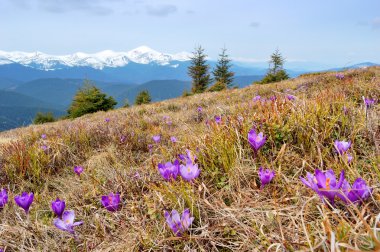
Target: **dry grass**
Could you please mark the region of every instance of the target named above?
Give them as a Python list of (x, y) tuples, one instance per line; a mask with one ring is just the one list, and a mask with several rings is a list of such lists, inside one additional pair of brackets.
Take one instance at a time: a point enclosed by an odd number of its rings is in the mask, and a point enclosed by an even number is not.
[[(337, 80), (334, 73), (306, 75), (296, 79), (268, 85), (253, 86), (243, 89), (198, 95), (141, 106), (90, 115), (77, 119), (18, 129), (0, 134), (0, 183), (10, 191), (10, 202), (0, 213), (0, 246), (9, 251), (277, 251), (358, 251), (380, 249), (380, 234), (376, 227), (376, 217), (380, 213), (379, 194), (380, 159), (379, 146), (380, 139), (379, 104), (366, 112), (361, 96), (380, 98), (380, 67), (346, 72), (344, 81)], [(333, 168), (336, 172), (344, 169), (350, 182), (359, 176), (363, 177), (373, 189), (373, 196), (362, 206), (346, 206), (340, 202), (333, 208), (324, 205), (298, 178), (317, 169)], [(157, 170), (157, 163), (172, 160), (186, 149), (195, 151), (202, 171), (199, 178), (192, 184), (178, 180), (173, 183), (164, 182)], [(75, 210), (78, 220), (83, 220), (85, 224), (77, 228), (78, 240), (55, 228), (52, 223), (54, 218), (49, 203), (57, 197), (64, 199), (68, 209)], [(189, 234), (180, 238), (174, 237), (163, 216), (164, 210), (176, 209), (180, 211), (188, 207), (196, 218)], [(247, 140), (247, 133), (253, 126), (268, 135), (268, 141), (255, 159)], [(352, 141), (354, 161), (349, 166), (334, 153), (333, 143), (336, 139)], [(123, 208), (115, 213), (109, 213), (100, 205), (100, 196), (111, 192), (121, 192)], [(36, 194), (29, 218), (14, 204), (13, 196), (23, 191), (32, 191)], [(260, 165), (276, 170), (276, 179), (260, 191), (257, 172)], [(253, 102), (252, 98), (258, 94), (264, 97), (277, 96), (276, 102)], [(162, 134), (162, 142), (149, 151), (148, 144), (153, 144), (151, 136)], [(73, 172), (73, 165), (84, 165), (85, 171), (79, 179)], [(217, 126), (213, 121), (214, 115), (222, 115), (223, 123)], [(291, 102), (285, 99), (285, 94), (293, 94), (298, 98)], [(170, 142), (170, 136), (176, 136), (180, 142), (174, 144)], [(197, 106), (203, 106), (202, 117), (197, 114)], [(170, 116), (171, 126), (166, 123), (163, 116)], [(44, 144), (50, 147), (46, 153), (40, 148)], [(120, 136), (126, 136), (126, 142), (120, 143)], [(41, 140), (41, 134), (47, 134), (47, 140)], [(343, 107), (348, 108), (348, 114), (343, 113)], [(111, 118), (107, 124), (104, 118)]]

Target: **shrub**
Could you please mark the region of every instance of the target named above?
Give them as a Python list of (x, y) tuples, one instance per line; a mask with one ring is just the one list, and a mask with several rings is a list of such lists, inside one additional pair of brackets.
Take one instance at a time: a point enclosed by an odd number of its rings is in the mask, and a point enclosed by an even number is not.
[(52, 112), (48, 112), (44, 113), (42, 112), (38, 112), (35, 117), (34, 121), (32, 122), (35, 124), (42, 124), (50, 122), (55, 122), (56, 120)]

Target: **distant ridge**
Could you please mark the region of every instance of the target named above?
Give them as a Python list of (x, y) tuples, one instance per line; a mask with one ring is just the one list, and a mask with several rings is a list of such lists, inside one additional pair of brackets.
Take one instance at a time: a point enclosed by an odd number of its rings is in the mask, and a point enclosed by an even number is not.
[(117, 52), (110, 50), (106, 50), (96, 53), (91, 54), (80, 52), (67, 55), (51, 55), (40, 52), (19, 52), (21, 51), (10, 52), (0, 51), (0, 65), (5, 65), (15, 63), (41, 70), (55, 70), (70, 67), (90, 67), (96, 69), (102, 69), (106, 67), (122, 67), (127, 65), (132, 62), (140, 64), (146, 64), (155, 63), (161, 65), (170, 65), (175, 68), (177, 64), (171, 64), (171, 62), (178, 61), (186, 61), (190, 60), (191, 54), (187, 52), (182, 52), (175, 54), (162, 53), (150, 48), (146, 46), (141, 46), (126, 52)]

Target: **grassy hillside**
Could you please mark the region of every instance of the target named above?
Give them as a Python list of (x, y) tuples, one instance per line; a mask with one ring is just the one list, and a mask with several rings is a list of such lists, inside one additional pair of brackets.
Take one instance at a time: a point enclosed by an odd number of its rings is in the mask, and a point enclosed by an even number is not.
[[(81, 118), (0, 133), (0, 186), (8, 189), (10, 202), (0, 212), (0, 247), (10, 251), (308, 251), (356, 251), (380, 249), (379, 211), (380, 159), (380, 109), (379, 104), (366, 108), (361, 97), (380, 98), (380, 67), (346, 72), (343, 79), (336, 78), (334, 73), (314, 74), (302, 76), (296, 79), (267, 85), (258, 85), (216, 93), (209, 93), (87, 116)], [(372, 189), (370, 197), (360, 204), (347, 205), (337, 198), (334, 206), (321, 198), (302, 183), (299, 177), (305, 177), (308, 172), (313, 173), (317, 169), (331, 169), (337, 174), (343, 169), (349, 184), (361, 176)], [(186, 148), (196, 156), (195, 162), (201, 170), (199, 177), (188, 183), (179, 176), (175, 181), (165, 181), (158, 171), (158, 163), (173, 161), (181, 154), (186, 154)], [(54, 217), (49, 204), (58, 197), (66, 201), (66, 208), (75, 211), (77, 221), (83, 221), (82, 225), (75, 227), (76, 237), (53, 226)], [(164, 212), (175, 209), (181, 212), (188, 207), (194, 219), (191, 228), (180, 237), (175, 236), (165, 221)], [(35, 193), (28, 218), (14, 202), (13, 197), (24, 191)], [(101, 205), (101, 195), (120, 192), (121, 204), (119, 211), (109, 212)], [(248, 132), (253, 128), (268, 137), (262, 148), (254, 152), (247, 139)], [(350, 163), (336, 152), (334, 146), (334, 140), (352, 141), (349, 153), (354, 157)], [(275, 170), (275, 178), (262, 188), (258, 173), (260, 166)], [(330, 176), (319, 190), (330, 193), (335, 182)], [(73, 171), (73, 166), (84, 166), (84, 172), (78, 177)], [(155, 135), (161, 135), (161, 143), (155, 143), (151, 138)], [(215, 123), (214, 116), (221, 116), (221, 123)], [(173, 135), (178, 139), (176, 143), (169, 141)], [(262, 96), (260, 100), (252, 100), (258, 95)], [(40, 137), (46, 133), (46, 140)]]

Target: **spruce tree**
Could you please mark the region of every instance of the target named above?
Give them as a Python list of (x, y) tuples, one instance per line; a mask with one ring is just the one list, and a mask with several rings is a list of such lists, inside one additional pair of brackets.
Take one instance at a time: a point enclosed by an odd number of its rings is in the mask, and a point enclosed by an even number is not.
[(101, 92), (98, 88), (93, 85), (87, 80), (86, 80), (83, 87), (77, 92), (68, 110), (68, 116), (72, 118), (80, 117), (85, 114), (92, 113), (99, 111), (107, 111), (114, 108), (117, 103), (111, 96), (109, 97), (105, 94)]
[(276, 75), (279, 71), (283, 70), (283, 67), (285, 60), (277, 48), (276, 51), (271, 55), (271, 59), (269, 62), (269, 72), (272, 74)]
[(257, 83), (262, 84), (263, 84), (281, 81), (284, 80), (289, 79), (289, 77), (283, 67), (285, 60), (277, 48), (276, 50), (271, 56), (271, 58), (269, 62), (269, 67), (268, 72), (264, 78), (259, 82)]
[(223, 53), (219, 54), (219, 58), (216, 66), (213, 72), (215, 82), (219, 85), (217, 86), (224, 86), (230, 88), (231, 88), (234, 80), (234, 74), (230, 69), (232, 65), (230, 63), (231, 61), (226, 53), (227, 49), (226, 48), (222, 48), (222, 52)]
[(195, 52), (194, 50), (193, 55), (191, 58), (191, 64), (188, 69), (188, 73), (189, 75), (192, 79), (192, 93), (203, 93), (207, 88), (211, 81), (211, 78), (209, 72), (209, 66), (207, 63), (206, 59), (207, 55), (205, 55), (204, 50), (200, 45), (199, 47), (195, 48)]
[(146, 104), (149, 104), (151, 101), (151, 97), (148, 91), (146, 90), (141, 91), (136, 97), (135, 102), (136, 105)]

